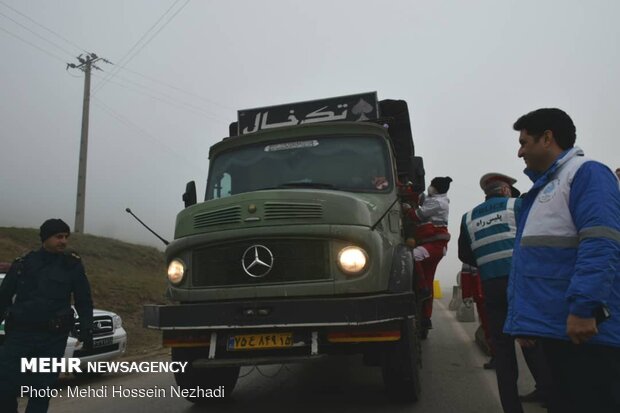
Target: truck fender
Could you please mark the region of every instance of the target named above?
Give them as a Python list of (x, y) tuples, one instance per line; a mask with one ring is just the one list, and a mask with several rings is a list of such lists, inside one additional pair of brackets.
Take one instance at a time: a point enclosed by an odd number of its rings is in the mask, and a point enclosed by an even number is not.
[(388, 287), (389, 292), (406, 292), (414, 290), (413, 289), (414, 265), (411, 250), (406, 244), (400, 244), (395, 247), (392, 262)]

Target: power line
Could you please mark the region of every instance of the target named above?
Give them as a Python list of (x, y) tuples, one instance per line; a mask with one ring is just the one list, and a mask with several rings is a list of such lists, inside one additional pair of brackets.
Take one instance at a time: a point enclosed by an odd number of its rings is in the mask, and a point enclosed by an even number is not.
[[(108, 80), (114, 77), (119, 70), (125, 67), (145, 46), (149, 44), (160, 31), (189, 3), (189, 0), (185, 0), (187, 1), (141, 46), (140, 44), (159, 23), (181, 0), (175, 0), (174, 2), (164, 13), (143, 35), (130, 49), (118, 62), (118, 69), (115, 68), (104, 80), (95, 87), (94, 94), (95, 94), (103, 87), (104, 87)], [(140, 47), (138, 50), (134, 51), (139, 45)]]
[(162, 81), (127, 68), (126, 66), (121, 69), (128, 72), (144, 78), (153, 82), (158, 83), (169, 88), (197, 98), (216, 106), (229, 110), (236, 110), (236, 109), (226, 105), (216, 102), (212, 100), (190, 91), (185, 90)]
[[(115, 66), (115, 71), (123, 70), (164, 86), (182, 93), (192, 96), (215, 106), (223, 108), (227, 110), (235, 110), (234, 108), (226, 106), (190, 91), (184, 90), (178, 87), (130, 69), (125, 67)], [(0, 0), (1, 4), (35, 24), (58, 37), (67, 43), (81, 50), (85, 50), (78, 45), (49, 28), (43, 25), (16, 9)], [(0, 12), (1, 15), (30, 32), (40, 39), (47, 42), (71, 56), (74, 54), (50, 39), (44, 37), (16, 20), (5, 14)], [(51, 53), (7, 30), (4, 31), (33, 47), (59, 60), (63, 59)], [(182, 0), (177, 0), (160, 18), (149, 30), (149, 31), (159, 23), (172, 8)], [(166, 24), (187, 5), (188, 1), (171, 16)], [(196, 108), (199, 112), (203, 109), (189, 103), (183, 102), (181, 104)], [(124, 79), (126, 81), (137, 85), (148, 90), (146, 86)], [(173, 100), (175, 99), (161, 92), (156, 92), (168, 97)], [(149, 41), (157, 34), (156, 32)], [(121, 78), (117, 73), (115, 76)], [(222, 121), (219, 118), (214, 120)], [(157, 31), (159, 32), (164, 26)], [(141, 40), (146, 37), (142, 36)], [(70, 75), (74, 77), (79, 76)]]
[(12, 18), (8, 16), (1, 12), (0, 11), (0, 16), (2, 16), (10, 20), (21, 27), (33, 34), (37, 37), (50, 44), (56, 47), (66, 53), (70, 56), (74, 56), (72, 52), (68, 51), (63, 47), (52, 41), (40, 35), (31, 29)]
[(30, 17), (4, 2), (0, 0), (0, 4), (1, 4), (8, 8), (42, 28), (51, 33), (55, 35), (69, 44), (84, 52), (89, 53), (81, 47), (70, 40), (69, 40), (55, 31), (47, 27), (36, 21)]
[[(178, 108), (188, 110), (196, 114), (224, 124), (228, 124), (228, 122), (218, 117), (214, 114), (206, 111), (200, 107), (187, 102), (179, 101), (170, 96), (160, 92), (149, 89), (152, 91), (160, 94), (168, 98), (168, 100), (158, 96), (153, 95), (137, 89), (129, 87), (121, 83), (108, 80), (112, 83), (124, 88), (146, 96)], [(66, 64), (66, 60), (51, 52), (38, 46), (35, 44), (1, 27), (0, 30), (1, 30), (36, 49), (65, 64)], [(121, 79), (144, 89), (150, 90), (145, 86), (122, 77), (118, 77)], [(80, 76), (75, 76), (68, 72), (73, 77), (78, 77)], [(98, 76), (93, 73), (92, 76)]]
[(121, 69), (125, 67), (129, 62), (157, 36), (182, 10), (186, 7), (190, 0), (186, 0), (186, 2), (171, 16), (168, 19), (147, 41), (147, 42), (140, 47), (123, 65)]
[(173, 4), (158, 20), (140, 39), (121, 60), (119, 63), (118, 69), (113, 70), (109, 77), (96, 87), (94, 93), (96, 93), (106, 84), (108, 80), (112, 78), (117, 74), (119, 70), (123, 69), (132, 59), (136, 57), (141, 50), (148, 45), (163, 28), (190, 2), (187, 0), (161, 27), (132, 54), (131, 53), (133, 49), (139, 45), (139, 44), (149, 33), (165, 16), (173, 7), (182, 0), (176, 0)]
[(96, 106), (104, 110), (107, 114), (131, 129), (138, 132), (159, 144), (185, 164), (196, 168), (202, 172), (202, 168), (196, 165), (191, 161), (177, 152), (169, 146), (161, 141), (161, 140), (137, 125), (127, 118), (117, 112), (97, 97), (92, 97)]
[[(178, 100), (173, 97), (146, 87), (142, 85), (119, 76), (117, 78), (153, 93), (157, 93), (166, 98), (164, 98), (148, 93), (142, 90), (131, 87), (128, 86), (115, 80), (107, 81), (120, 87), (162, 102), (181, 109), (189, 110), (194, 113), (212, 120), (226, 124), (228, 124), (228, 122), (221, 119), (215, 114), (206, 111), (200, 107), (187, 102)], [(94, 74), (92, 75), (98, 77), (98, 76)]]
[(188, 110), (194, 113), (205, 117), (212, 120), (227, 124), (223, 119), (215, 118), (204, 112), (199, 108), (192, 107), (192, 105), (185, 103), (177, 103), (139, 90), (128, 86), (118, 82), (110, 80), (109, 82), (123, 88), (143, 95), (148, 97), (178, 108)]
[(5, 29), (1, 27), (0, 26), (0, 30), (1, 30), (14, 37), (36, 49), (52, 57), (53, 58), (58, 60), (66, 64), (66, 60), (58, 56), (53, 53), (38, 46)]
[(81, 76), (79, 75), (75, 75), (71, 74), (67, 69), (66, 73), (72, 77), (77, 78), (81, 78)]
[[(128, 68), (124, 66), (115, 66), (116, 72), (123, 70), (182, 93), (194, 97), (210, 104), (228, 110), (236, 110), (236, 109), (209, 99), (194, 92), (188, 91), (178, 87)], [(59, 38), (68, 44), (87, 53), (90, 53), (69, 39), (68, 39), (52, 29), (42, 24), (8, 4), (0, 0), (0, 4), (45, 30)], [(0, 12), (1, 15), (29, 31), (39, 38), (53, 45), (70, 56), (74, 56), (74, 54), (51, 40), (44, 37), (5, 14)], [(125, 59), (133, 49), (139, 45), (139, 44), (158, 23), (162, 21), (165, 17), (181, 0), (176, 0), (131, 49), (126, 54), (121, 60)], [(59, 56), (55, 55), (16, 35), (5, 30), (7, 33), (57, 59), (62, 60)], [(167, 24), (190, 2), (187, 0), (168, 20)], [(148, 41), (149, 43), (165, 26), (159, 28)], [(148, 43), (142, 46), (141, 49), (145, 47)], [(169, 96), (160, 92), (163, 96)], [(127, 82), (132, 82), (126, 79)]]
[(163, 19), (181, 0), (175, 0), (173, 4), (161, 15), (155, 23), (151, 26), (149, 28), (140, 38), (128, 51), (118, 62), (119, 65), (123, 64), (125, 60), (133, 52), (135, 48), (139, 46), (140, 44), (149, 34)]

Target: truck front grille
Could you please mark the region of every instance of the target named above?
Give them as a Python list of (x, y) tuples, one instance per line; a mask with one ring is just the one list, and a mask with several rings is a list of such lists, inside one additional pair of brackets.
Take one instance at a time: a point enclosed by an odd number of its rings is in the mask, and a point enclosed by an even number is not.
[[(261, 285), (277, 283), (288, 283), (326, 280), (331, 278), (329, 271), (329, 256), (328, 243), (322, 240), (300, 239), (289, 239), (285, 240), (253, 240), (212, 246), (194, 251), (192, 261), (192, 275), (193, 285), (197, 287), (213, 287), (227, 285)], [(245, 272), (242, 264), (244, 252), (248, 251), (250, 262), (255, 252), (253, 246), (262, 246), (268, 248), (273, 257), (272, 269), (265, 275), (258, 277), (252, 277)], [(255, 268), (259, 274), (265, 267)], [(263, 249), (259, 247), (261, 254), (267, 254)], [(267, 261), (267, 258), (260, 257), (262, 261)]]
[(198, 229), (202, 228), (206, 228), (218, 225), (227, 224), (232, 224), (241, 222), (241, 208), (238, 206), (234, 206), (210, 212), (198, 214), (194, 217), (194, 228)]
[(265, 220), (296, 219), (305, 219), (322, 218), (323, 212), (322, 204), (292, 203), (287, 203), (265, 202)]

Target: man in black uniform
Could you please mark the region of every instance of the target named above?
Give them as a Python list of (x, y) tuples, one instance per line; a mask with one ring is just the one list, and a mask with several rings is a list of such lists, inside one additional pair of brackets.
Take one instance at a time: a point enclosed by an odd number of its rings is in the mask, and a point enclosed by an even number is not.
[[(79, 340), (83, 342), (84, 348), (92, 347), (92, 338), (93, 308), (89, 284), (80, 258), (74, 253), (65, 252), (71, 228), (60, 219), (48, 219), (40, 228), (41, 248), (15, 260), (0, 287), (0, 321), (5, 320), (6, 337), (4, 345), (0, 347), (0, 410), (8, 412), (17, 412), (17, 396), (21, 386), (32, 386), (33, 390), (52, 388), (60, 373), (21, 373), (21, 358), (63, 358), (68, 334), (75, 324), (74, 313), (71, 307), (71, 294), (78, 313), (81, 327)], [(47, 412), (49, 397), (30, 397), (26, 413)]]

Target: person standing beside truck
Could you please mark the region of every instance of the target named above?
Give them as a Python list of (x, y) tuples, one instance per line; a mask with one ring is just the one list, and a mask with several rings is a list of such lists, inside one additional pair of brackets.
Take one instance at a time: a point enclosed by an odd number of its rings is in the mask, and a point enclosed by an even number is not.
[(499, 173), (487, 173), (480, 180), (480, 186), (485, 194), (486, 200), (462, 216), (458, 244), (459, 259), (464, 263), (477, 267), (482, 284), (482, 288), (485, 298), (485, 307), (488, 314), (491, 345), (494, 350), (495, 368), (500, 398), (504, 413), (523, 413), (517, 389), (518, 368), (513, 338), (502, 331), (506, 317), (508, 305), (506, 295), (516, 228), (521, 206), (521, 199), (511, 198), (511, 187), (517, 180)]
[[(503, 328), (508, 311), (507, 290), (517, 223), (520, 217), (522, 199), (512, 197), (520, 193), (514, 187), (515, 179), (503, 174), (492, 172), (481, 176), (480, 185), (485, 194), (485, 201), (463, 215), (458, 243), (459, 258), (464, 264), (477, 267), (482, 286), (489, 328), (490, 344), (494, 352), (492, 361), (495, 367), (500, 398), (504, 412), (523, 412), (517, 387), (518, 367), (513, 337), (504, 333)], [(526, 401), (544, 401), (551, 385), (547, 366), (540, 346), (522, 351), (528, 366), (536, 382), (536, 390), (520, 398)]]
[(405, 214), (416, 223), (414, 235), (415, 243), (413, 250), (414, 260), (418, 263), (419, 273), (419, 285), (421, 296), (423, 300), (421, 326), (425, 329), (432, 328), (433, 285), (436, 269), (440, 261), (446, 254), (450, 235), (448, 231), (449, 201), (447, 194), (452, 179), (448, 177), (437, 177), (432, 180), (427, 192), (427, 196), (421, 195), (419, 199), (419, 207), (414, 209), (405, 204)]
[[(89, 283), (79, 256), (74, 253), (66, 252), (70, 229), (66, 223), (59, 219), (49, 219), (43, 223), (40, 229), (41, 248), (14, 261), (0, 287), (0, 321), (5, 320), (6, 339), (0, 350), (0, 404), (2, 411), (17, 412), (17, 395), (21, 385), (29, 385), (33, 390), (52, 387), (58, 377), (58, 372), (24, 374), (20, 372), (21, 358), (63, 358), (68, 335), (75, 324), (74, 312), (71, 306), (71, 295), (78, 313), (81, 327), (80, 337), (85, 349), (92, 347), (92, 334), (93, 308)], [(43, 397), (30, 397), (26, 412), (31, 413), (48, 411), (49, 397)]]
[(520, 117), (512, 127), (519, 133), (518, 157), (523, 158), (527, 166), (525, 172), (534, 184), (523, 200), (522, 217), (518, 224), (509, 287), (509, 309), (504, 331), (516, 337), (520, 344), (527, 347), (540, 341), (548, 360), (554, 385), (549, 403), (550, 411), (566, 413), (591, 411), (601, 413), (620, 412), (620, 192), (618, 180), (610, 169), (599, 162), (586, 158), (582, 150), (575, 146), (576, 128), (570, 116), (560, 109), (546, 108), (536, 110)]

